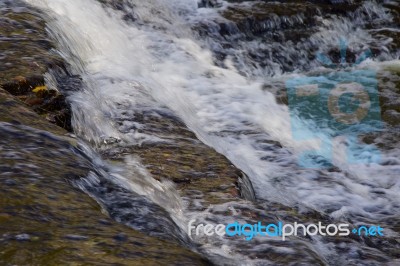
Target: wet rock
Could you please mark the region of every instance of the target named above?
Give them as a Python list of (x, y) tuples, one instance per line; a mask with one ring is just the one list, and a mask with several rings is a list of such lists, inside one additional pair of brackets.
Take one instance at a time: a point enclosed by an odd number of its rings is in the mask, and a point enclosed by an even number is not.
[[(360, 47), (352, 47), (347, 56), (350, 62), (355, 62), (354, 58), (364, 52), (365, 46), (369, 46), (374, 57), (380, 58), (397, 57), (388, 54), (398, 54), (398, 34), (395, 30), (398, 18), (395, 4), (384, 4), (388, 7), (386, 16), (368, 1), (297, 1), (228, 1), (232, 4), (218, 10), (222, 17), (197, 21), (192, 27), (201, 37), (211, 43), (210, 48), (215, 56), (217, 65), (225, 67), (224, 60), (230, 58), (241, 73), (246, 76), (260, 75), (260, 72), (268, 76), (282, 72), (303, 71), (309, 71), (316, 66), (316, 55), (322, 47), (324, 54), (334, 56), (333, 60), (338, 60), (337, 43), (333, 43), (332, 47), (326, 47), (326, 38), (318, 35), (325, 29), (329, 31), (333, 25), (329, 21), (354, 21), (357, 28), (351, 29), (355, 31), (359, 28), (374, 29), (382, 27), (379, 31), (374, 30), (370, 32), (379, 43), (364, 44)], [(394, 16), (394, 21), (390, 22), (390, 14)], [(240, 50), (240, 57), (236, 54)]]
[(43, 76), (39, 75), (34, 75), (29, 77), (19, 76), (15, 77), (10, 81), (5, 82), (1, 85), (3, 89), (7, 91), (11, 94), (17, 96), (25, 95), (31, 93), (32, 93), (32, 91), (35, 87), (40, 86), (44, 84), (44, 80)]
[(0, 84), (11, 81), (14, 77), (21, 76), (30, 77), (43, 75), (49, 67), (56, 66), (62, 66), (63, 63), (60, 57), (51, 50), (54, 46), (50, 42), (45, 29), (45, 23), (42, 15), (38, 10), (31, 8), (28, 9), (21, 1), (14, 1), (7, 4), (0, 9), (1, 18), (0, 19), (0, 56), (2, 63), (0, 67)]
[(210, 7), (221, 7), (222, 5), (222, 1), (220, 0), (199, 0), (198, 2), (198, 6), (199, 8)]
[(38, 114), (33, 112), (33, 110), (29, 108), (20, 101), (6, 92), (0, 88), (0, 121), (16, 124), (25, 125), (33, 127), (39, 129), (46, 130), (52, 132), (56, 134), (65, 134), (65, 131), (61, 128), (49, 123), (41, 118)]
[(113, 177), (106, 177), (100, 170), (98, 174), (91, 173), (88, 178), (84, 178), (74, 181), (77, 187), (84, 188), (85, 191), (95, 198), (113, 219), (132, 228), (158, 238), (181, 244), (184, 246), (192, 246), (187, 236), (175, 223), (168, 212), (145, 197), (123, 187), (117, 185), (111, 181)]
[[(4, 170), (0, 176), (0, 183), (10, 185), (0, 186), (1, 197), (0, 204), (0, 242), (1, 246), (0, 265), (21, 265), (32, 264), (49, 265), (66, 264), (127, 265), (137, 264), (146, 265), (164, 264), (169, 265), (206, 265), (207, 261), (195, 253), (175, 243), (146, 235), (119, 223), (107, 216), (92, 198), (72, 185), (74, 180), (86, 177), (91, 170), (91, 161), (76, 148), (76, 140), (66, 137), (66, 129), (70, 129), (70, 111), (64, 95), (58, 91), (73, 89), (79, 85), (78, 79), (63, 78), (63, 82), (58, 83), (60, 90), (46, 88), (43, 75), (51, 69), (68, 75), (61, 58), (52, 51), (54, 46), (49, 40), (41, 13), (33, 8), (27, 7), (20, 1), (2, 1), (0, 5), (0, 86), (0, 169)], [(123, 247), (114, 238), (118, 233), (126, 236)]]
[[(392, 62), (377, 73), (381, 113), (381, 118), (384, 123), (384, 126), (389, 128), (390, 130), (384, 132), (380, 132), (365, 134), (361, 136), (362, 141), (368, 144), (374, 144), (380, 149), (387, 151), (396, 151), (398, 148), (398, 140), (400, 137), (400, 102), (399, 98), (400, 90), (400, 65), (396, 62)], [(391, 164), (387, 161), (383, 161), (382, 164)]]
[(0, 85), (3, 89), (16, 96), (22, 101), (33, 109), (34, 111), (43, 116), (49, 121), (71, 132), (72, 131), (71, 120), (71, 112), (70, 107), (64, 95), (53, 89), (47, 89), (44, 85), (44, 80), (43, 76), (34, 76), (25, 78), (21, 77)]
[(54, 90), (48, 90), (36, 91), (34, 89), (45, 85), (44, 74), (51, 69), (59, 68), (65, 69), (64, 61), (54, 52), (54, 44), (50, 41), (45, 28), (45, 23), (40, 12), (32, 8), (28, 9), (20, 2), (16, 2), (0, 9), (0, 13), (1, 17), (0, 22), (0, 48), (4, 48), (7, 52), (2, 56), (0, 55), (2, 65), (9, 66), (5, 68), (0, 67), (0, 87), (17, 97), (24, 102), (39, 114), (45, 117), (51, 122), (69, 131), (72, 131), (70, 120), (71, 116), (70, 108), (66, 101), (65, 97), (58, 91)]
[[(98, 204), (88, 195), (71, 185), (73, 179), (86, 177), (90, 171), (91, 162), (79, 155), (80, 153), (68, 140), (48, 132), (36, 129), (23, 124), (22, 114), (13, 117), (20, 123), (9, 124), (1, 121), (4, 117), (8, 117), (13, 114), (12, 110), (6, 109), (0, 115), (0, 168), (5, 169), (12, 166), (13, 171), (3, 172), (0, 176), (0, 183), (6, 180), (14, 180), (13, 190), (6, 186), (0, 187), (2, 198), (0, 205), (2, 212), (0, 216), (0, 235), (13, 237), (4, 237), (0, 238), (2, 249), (0, 256), (0, 265), (25, 265), (29, 263), (38, 263), (42, 265), (51, 265), (63, 263), (80, 264), (108, 264), (129, 265), (133, 263), (148, 264), (163, 263), (168, 265), (183, 264), (203, 265), (207, 263), (196, 254), (174, 243), (156, 238), (151, 237), (118, 223), (104, 214)], [(50, 124), (28, 109), (26, 113), (32, 112), (30, 117), (36, 127), (45, 125), (57, 132), (65, 132), (60, 128)], [(116, 242), (114, 236), (121, 233), (127, 236), (124, 246)], [(7, 155), (11, 152), (18, 152), (19, 160)], [(52, 195), (57, 201), (47, 196)], [(128, 255), (121, 258), (122, 253)]]

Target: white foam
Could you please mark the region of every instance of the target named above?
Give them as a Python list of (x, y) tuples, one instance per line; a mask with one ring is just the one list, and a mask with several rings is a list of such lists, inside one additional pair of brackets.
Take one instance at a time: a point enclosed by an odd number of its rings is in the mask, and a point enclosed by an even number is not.
[[(99, 143), (102, 136), (117, 137), (131, 144), (146, 138), (156, 141), (152, 136), (138, 135), (133, 132), (122, 134), (115, 122), (124, 112), (142, 108), (161, 108), (165, 105), (179, 115), (201, 140), (226, 156), (249, 176), (255, 188), (258, 198), (278, 201), (290, 205), (302, 205), (331, 213), (332, 217), (339, 219), (351, 216), (372, 217), (379, 220), (385, 218), (386, 213), (399, 213), (400, 190), (399, 165), (385, 166), (374, 164), (353, 166), (342, 160), (342, 151), (335, 149), (336, 164), (343, 172), (332, 172), (304, 169), (297, 165), (297, 156), (302, 150), (315, 148), (328, 139), (327, 135), (320, 133), (318, 139), (302, 142), (297, 141), (292, 137), (290, 113), (287, 106), (277, 104), (274, 95), (261, 89), (264, 77), (254, 80), (245, 78), (233, 67), (224, 69), (214, 65), (212, 53), (191, 35), (190, 28), (174, 10), (180, 10), (186, 14), (196, 12), (195, 1), (176, 0), (170, 3), (162, 1), (130, 1), (135, 4), (138, 17), (142, 23), (126, 25), (118, 12), (103, 8), (96, 0), (28, 0), (32, 4), (48, 10), (48, 14), (53, 18), (49, 27), (61, 45), (61, 49), (78, 74), (83, 78), (86, 88), (72, 96), (75, 128), (81, 136)], [(329, 30), (323, 29), (312, 38), (324, 41), (330, 47), (334, 39), (350, 29), (350, 21), (346, 20), (332, 26), (332, 21), (324, 22)], [(348, 34), (351, 43), (361, 45), (372, 36), (359, 28), (355, 34)], [(283, 84), (286, 79), (301, 75), (271, 76), (268, 80)], [(280, 142), (284, 148), (271, 147), (271, 140)], [(385, 194), (373, 193), (378, 189)], [(343, 142), (339, 142), (338, 148), (344, 146)]]
[[(389, 167), (370, 165), (355, 168), (343, 162), (337, 164), (351, 175), (325, 173), (327, 182), (319, 180), (320, 172), (302, 169), (296, 166), (297, 155), (301, 150), (318, 147), (320, 143), (318, 139), (305, 142), (298, 142), (292, 138), (290, 119), (288, 108), (275, 102), (275, 98), (271, 93), (261, 90), (261, 82), (248, 80), (233, 69), (222, 69), (214, 65), (211, 52), (203, 49), (197, 41), (191, 38), (189, 29), (168, 3), (156, 1), (143, 3), (132, 1), (139, 10), (139, 16), (144, 21), (165, 26), (158, 29), (148, 26), (126, 25), (115, 11), (104, 9), (97, 1), (54, 0), (30, 2), (49, 9), (54, 19), (51, 25), (53, 32), (63, 32), (57, 36), (64, 50), (71, 53), (75, 68), (83, 77), (88, 88), (73, 95), (76, 127), (86, 138), (95, 139), (103, 135), (116, 137), (132, 142), (136, 141), (134, 135), (121, 135), (113, 121), (122, 111), (120, 105), (127, 102), (129, 107), (166, 105), (177, 113), (198, 136), (202, 140), (224, 154), (237, 166), (248, 174), (255, 186), (258, 197), (275, 200), (291, 204), (300, 203), (323, 211), (332, 207), (332, 198), (345, 209), (363, 213), (368, 206), (379, 206), (391, 209), (398, 198), (396, 194), (398, 183), (395, 179), (399, 166)], [(397, 185), (385, 190), (391, 197), (380, 196), (379, 202), (370, 192), (371, 188), (393, 183)], [(285, 148), (269, 150), (259, 143), (264, 140), (275, 140), (283, 144)], [(193, 11), (193, 4), (183, 1), (174, 1), (175, 8)], [(153, 13), (155, 6), (160, 14), (156, 19)], [(282, 81), (290, 76), (276, 77)], [(320, 33), (326, 37), (330, 31)], [(321, 133), (321, 139), (328, 138)], [(270, 157), (269, 161), (261, 158)]]

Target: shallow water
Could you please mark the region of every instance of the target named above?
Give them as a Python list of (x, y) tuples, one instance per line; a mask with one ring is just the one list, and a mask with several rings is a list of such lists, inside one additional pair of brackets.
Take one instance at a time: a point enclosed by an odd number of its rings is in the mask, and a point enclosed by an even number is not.
[[(398, 31), (398, 3), (391, 1), (380, 3), (366, 1), (343, 8), (343, 3), (335, 5), (298, 2), (221, 1), (218, 7), (199, 8), (196, 0), (161, 1), (25, 0), (45, 13), (49, 33), (58, 45), (57, 52), (70, 64), (69, 71), (83, 80), (76, 91), (65, 91), (72, 106), (74, 131), (77, 137), (91, 146), (86, 152), (104, 180), (91, 176), (75, 185), (91, 195), (115, 220), (152, 236), (174, 239), (183, 245), (195, 249), (216, 264), (226, 265), (329, 264), (375, 265), (381, 263), (395, 263), (399, 257), (400, 187), (399, 142), (398, 75), (400, 71)], [(209, 198), (209, 190), (193, 185), (173, 185), (170, 181), (160, 180), (159, 176), (173, 179), (175, 174), (166, 170), (166, 176), (148, 170), (152, 150), (161, 145), (183, 148), (198, 141), (184, 129), (186, 125), (202, 142), (216, 150), (247, 175), (252, 185), (254, 202), (229, 198), (225, 190), (217, 191)], [(240, 239), (196, 237), (191, 239), (186, 235), (187, 223), (191, 218), (216, 223), (238, 220), (252, 221), (263, 220), (347, 222), (353, 225), (379, 224), (389, 233), (382, 239), (299, 237), (285, 243), (269, 239), (259, 239), (248, 243)], [(328, 108), (313, 100), (293, 103), (285, 88), (292, 81), (311, 77), (324, 78), (324, 84), (334, 84), (339, 77), (377, 85), (375, 111), (379, 116), (369, 119), (372, 123), (349, 129), (352, 135), (371, 145), (362, 147), (336, 130), (322, 130), (330, 118), (319, 114)], [(318, 169), (301, 167), (298, 162), (303, 151), (323, 147), (322, 152), (314, 154), (317, 162), (326, 166)], [(196, 146), (187, 153), (202, 150), (194, 157), (181, 157), (181, 171), (203, 157), (215, 155)], [(317, 60), (318, 53), (331, 59), (340, 69), (335, 69)], [(346, 157), (363, 157), (363, 163), (353, 164)], [(349, 49), (340, 63), (343, 43)], [(296, 137), (295, 125), (301, 128), (302, 137)], [(298, 112), (306, 105), (307, 119)], [(369, 49), (373, 58), (360, 58)], [(111, 181), (116, 187), (111, 189), (107, 186)], [(54, 80), (60, 79), (54, 72)]]

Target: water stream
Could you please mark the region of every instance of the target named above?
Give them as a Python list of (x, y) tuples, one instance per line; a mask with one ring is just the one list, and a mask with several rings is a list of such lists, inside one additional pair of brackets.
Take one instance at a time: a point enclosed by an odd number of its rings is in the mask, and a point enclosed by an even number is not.
[[(394, 38), (399, 31), (394, 7), (399, 3), (394, 1), (364, 1), (344, 11), (332, 4), (304, 3), (300, 1), (227, 1), (220, 1), (218, 6), (199, 7), (198, 0), (149, 1), (129, 0), (118, 1), (106, 0), (24, 0), (45, 12), (49, 32), (58, 45), (57, 50), (70, 65), (70, 72), (82, 78), (80, 90), (66, 92), (72, 105), (74, 132), (85, 143), (84, 153), (95, 162), (98, 172), (75, 184), (93, 197), (117, 221), (154, 236), (172, 238), (204, 255), (217, 264), (250, 265), (312, 263), (335, 265), (373, 265), (399, 262), (400, 187), (399, 130), (399, 111), (384, 107), (396, 105), (398, 79), (391, 69), (399, 67), (400, 45)], [(152, 125), (134, 118), (142, 112), (176, 116), (204, 143), (225, 156), (248, 176), (254, 190), (256, 202), (241, 201), (207, 206), (201, 210), (187, 206), (197, 198), (183, 197), (170, 181), (160, 181), (148, 171), (136, 157), (119, 152), (122, 148), (139, 146), (145, 143), (173, 143), (175, 138), (152, 132)], [(306, 119), (295, 111), (302, 107), (285, 102), (287, 81), (309, 77), (328, 77), (327, 83), (335, 81), (335, 73), (345, 71), (351, 76), (361, 72), (359, 79), (367, 79), (366, 69), (376, 74), (382, 99), (378, 104), (388, 115), (374, 120), (383, 127), (364, 130), (362, 135), (372, 136), (372, 145), (362, 149), (329, 131), (320, 130), (325, 118)], [(344, 221), (354, 224), (379, 224), (385, 228), (387, 237), (382, 240), (299, 238), (284, 244), (274, 240), (258, 240), (252, 244), (241, 240), (195, 237), (191, 239), (187, 236), (187, 222), (192, 218), (216, 223), (229, 221), (223, 210), (247, 209), (265, 218), (271, 218), (271, 203), (296, 209), (301, 214), (290, 217), (289, 210), (279, 218), (290, 220), (299, 218), (308, 220), (313, 212), (324, 219), (335, 222)], [(331, 145), (330, 152), (319, 154), (323, 163), (328, 162), (329, 168), (303, 168), (298, 162), (303, 151)], [(348, 48), (346, 60), (351, 63), (339, 69), (328, 67), (317, 60), (317, 54), (322, 54), (337, 62), (340, 58), (340, 41)], [(300, 141), (293, 130), (293, 124), (299, 125), (311, 138)], [(355, 165), (345, 158), (362, 154), (369, 162)], [(110, 152), (119, 154), (124, 159), (117, 163), (99, 156)], [(365, 60), (359, 57), (369, 49), (374, 56)], [(106, 189), (109, 182), (122, 189)], [(287, 258), (280, 262), (275, 258), (280, 254)], [(48, 83), (58, 78), (49, 73)], [(379, 161), (373, 152), (379, 147)]]

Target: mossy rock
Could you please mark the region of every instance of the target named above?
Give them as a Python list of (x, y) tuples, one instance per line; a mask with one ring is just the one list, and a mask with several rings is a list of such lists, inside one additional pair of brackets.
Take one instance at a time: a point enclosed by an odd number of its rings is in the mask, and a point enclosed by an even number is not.
[(32, 127), (37, 129), (49, 131), (55, 134), (63, 135), (67, 132), (61, 128), (52, 124), (47, 121), (43, 119), (36, 113), (31, 109), (16, 98), (12, 96), (8, 93), (0, 88), (0, 121), (18, 125), (24, 125)]
[(48, 36), (46, 31), (42, 13), (17, 1), (14, 3), (9, 3), (9, 6), (0, 9), (0, 34), (1, 38), (0, 45), (0, 55), (2, 58), (2, 63), (0, 67), (0, 84), (7, 82), (18, 76), (29, 76), (42, 75), (47, 72), (47, 68), (63, 64), (61, 57), (57, 55), (53, 49), (54, 47)]
[(66, 131), (48, 122), (3, 91), (0, 91), (0, 132), (2, 137), (0, 141), (0, 189), (2, 194), (0, 204), (0, 265), (81, 265), (85, 264), (106, 265), (159, 265), (160, 263), (168, 265), (204, 265), (208, 263), (197, 254), (175, 243), (148, 236), (116, 222), (104, 214), (99, 204), (86, 194), (71, 184), (73, 180), (86, 177), (91, 170), (91, 163), (77, 151), (73, 140), (64, 136)]
[(181, 120), (167, 110), (165, 112), (136, 110), (131, 120), (142, 125), (137, 131), (138, 133), (151, 135), (164, 140), (156, 143), (146, 142), (139, 145), (126, 147), (123, 143), (118, 144), (114, 147), (105, 148), (103, 151), (103, 157), (112, 160), (124, 160), (125, 156), (133, 154), (137, 156), (153, 177), (159, 180), (165, 179), (173, 181), (184, 197), (195, 191), (202, 192), (204, 203), (204, 209), (210, 204), (216, 204), (234, 200), (240, 199), (240, 192), (238, 186), (238, 178), (243, 174), (240, 170), (233, 166), (231, 162), (212, 148), (204, 144), (197, 139), (196, 135), (191, 132)]
[(34, 110), (51, 122), (69, 131), (72, 131), (71, 122), (71, 115), (70, 108), (62, 94), (55, 90), (49, 90), (39, 93), (34, 92), (36, 87), (45, 85), (44, 75), (50, 68), (65, 69), (64, 63), (60, 56), (54, 50), (55, 45), (51, 42), (46, 30), (46, 26), (42, 13), (32, 7), (28, 7), (19, 1), (11, 3), (5, 3), (5, 7), (0, 9), (0, 38), (0, 55), (2, 63), (0, 67), (0, 87), (12, 94), (18, 97)]

